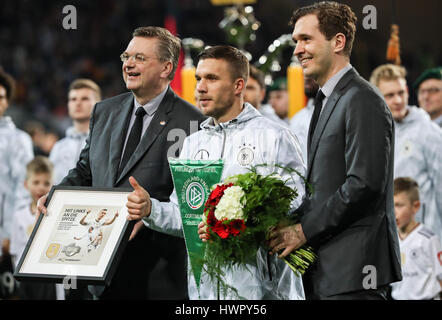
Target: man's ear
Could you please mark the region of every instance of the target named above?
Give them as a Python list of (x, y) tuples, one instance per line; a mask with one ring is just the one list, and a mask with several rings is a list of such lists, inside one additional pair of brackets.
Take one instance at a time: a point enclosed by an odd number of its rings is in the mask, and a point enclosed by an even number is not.
[(235, 92), (235, 95), (239, 94), (244, 90), (245, 86), (245, 82), (243, 78), (237, 78), (234, 83)]
[(337, 33), (334, 37), (334, 52), (337, 53), (344, 51), (345, 46), (346, 42), (346, 38), (344, 34), (342, 33)]
[(161, 73), (161, 77), (166, 78), (168, 78), (170, 73), (172, 72), (173, 66), (172, 62), (171, 61), (167, 61), (164, 65), (163, 72)]

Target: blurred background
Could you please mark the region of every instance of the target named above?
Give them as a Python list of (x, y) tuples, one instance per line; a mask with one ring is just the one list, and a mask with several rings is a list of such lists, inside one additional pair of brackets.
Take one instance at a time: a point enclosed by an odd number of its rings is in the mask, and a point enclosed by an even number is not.
[[(23, 129), (31, 120), (41, 123), (46, 132), (52, 132), (55, 139), (63, 137), (65, 130), (71, 123), (67, 114), (67, 89), (71, 81), (79, 77), (85, 77), (96, 81), (102, 89), (104, 99), (126, 91), (121, 74), (121, 63), (119, 56), (125, 49), (136, 27), (150, 25), (165, 26), (182, 39), (188, 38), (187, 47), (188, 62), (196, 63), (195, 59), (199, 45), (229, 44), (239, 46), (250, 54), (250, 62), (266, 70), (270, 79), (286, 75), (293, 49), (289, 44), (271, 48), (277, 39), (293, 31), (288, 23), (294, 9), (315, 2), (306, 0), (252, 0), (248, 9), (216, 4), (223, 1), (197, 0), (134, 0), (120, 1), (112, 0), (46, 1), (14, 0), (2, 0), (0, 12), (0, 66), (14, 77), (17, 83), (15, 99), (6, 114), (12, 117), (17, 126)], [(372, 70), (377, 66), (386, 62), (387, 45), (390, 38), (391, 23), (399, 24), (401, 64), (408, 69), (408, 83), (410, 87), (410, 104), (416, 104), (416, 96), (410, 86), (424, 69), (442, 64), (440, 33), (442, 29), (441, 16), (441, 0), (350, 0), (341, 2), (349, 4), (358, 17), (357, 31), (351, 59), (352, 64), (364, 78), (368, 79)], [(76, 29), (63, 29), (63, 7), (72, 4), (77, 10)], [(376, 29), (364, 29), (363, 21), (367, 14), (363, 10), (369, 4), (376, 9)], [(181, 94), (181, 85), (177, 78), (173, 85), (177, 93)], [(236, 31), (231, 30), (236, 25)]]

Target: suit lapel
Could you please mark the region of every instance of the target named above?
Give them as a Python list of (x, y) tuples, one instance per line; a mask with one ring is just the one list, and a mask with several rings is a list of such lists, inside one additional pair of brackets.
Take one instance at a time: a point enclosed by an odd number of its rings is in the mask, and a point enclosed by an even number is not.
[(346, 73), (344, 75), (337, 84), (335, 88), (326, 103), (321, 114), (313, 135), (311, 144), (308, 153), (307, 179), (309, 179), (310, 174), (312, 165), (320, 139), (325, 128), (339, 100), (342, 95), (342, 91), (347, 85), (353, 77), (357, 75), (357, 71), (352, 68)]
[(120, 181), (133, 167), (144, 155), (149, 149), (153, 143), (164, 129), (167, 125), (170, 119), (168, 113), (170, 112), (173, 105), (174, 95), (173, 91), (169, 87), (146, 131), (142, 137), (134, 153), (130, 158), (125, 167), (118, 178), (116, 182), (117, 185)]
[(111, 129), (110, 152), (110, 162), (111, 160), (110, 172), (114, 186), (117, 178), (118, 167), (121, 159), (122, 151), (127, 131), (130, 121), (131, 115), (133, 110), (134, 98), (132, 94), (130, 94), (124, 99), (115, 111)]

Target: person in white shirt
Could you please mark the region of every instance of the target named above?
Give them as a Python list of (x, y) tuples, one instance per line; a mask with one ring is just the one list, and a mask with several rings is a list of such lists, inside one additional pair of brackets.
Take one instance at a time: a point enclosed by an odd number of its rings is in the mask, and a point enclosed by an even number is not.
[(254, 66), (250, 65), (249, 75), (244, 92), (244, 101), (250, 103), (254, 107), (265, 117), (276, 122), (281, 125), (287, 126), (286, 122), (279, 118), (275, 111), (270, 104), (262, 104), (266, 94), (266, 87), (264, 77), (264, 73), (260, 70)]
[(29, 135), (23, 131), (17, 128), (11, 118), (4, 115), (9, 106), (14, 94), (15, 81), (10, 75), (0, 69), (0, 179), (2, 183), (0, 183), (0, 258), (5, 260), (10, 258), (9, 254), (11, 230), (14, 213), (14, 208), (20, 202), (28, 202), (30, 198), (28, 193), (23, 186), (26, 174), (26, 164), (34, 158), (34, 154), (32, 145), (32, 141)]
[[(49, 192), (52, 186), (52, 178), (53, 166), (47, 157), (41, 156), (37, 156), (26, 165), (26, 179), (24, 185), (29, 192), (32, 199), (31, 203), (21, 203), (16, 207), (12, 224), (11, 243), (10, 251), (13, 258), (14, 264), (17, 267), (33, 229), (36, 220), (37, 204), (37, 200), (42, 196)], [(50, 283), (42, 283), (26, 281), (19, 281), (19, 298), (25, 300), (32, 300), (36, 299), (41, 300), (64, 300), (65, 297), (63, 288), (61, 284), (57, 285)]]
[(69, 115), (73, 122), (73, 126), (66, 129), (66, 136), (55, 144), (50, 153), (50, 159), (54, 164), (54, 184), (58, 184), (66, 176), (70, 169), (75, 167), (81, 151), (85, 145), (89, 130), (90, 115), (95, 104), (101, 100), (101, 91), (98, 85), (93, 80), (80, 78), (72, 82), (69, 88), (68, 97), (68, 109)]
[(417, 181), (421, 196), (421, 207), (416, 216), (417, 221), (422, 222), (442, 239), (442, 190), (440, 186), (442, 182), (442, 129), (434, 123), (423, 109), (408, 105), (408, 89), (406, 79), (406, 71), (404, 67), (391, 64), (385, 64), (376, 68), (371, 75), (370, 82), (378, 87), (392, 113), (395, 122), (394, 169), (394, 177), (410, 177)]
[(295, 114), (290, 120), (290, 128), (295, 134), (298, 138), (303, 152), (304, 162), (307, 163), (307, 147), (308, 133), (309, 127), (313, 113), (314, 109), (314, 102), (316, 94), (319, 88), (318, 84), (311, 78), (305, 77), (304, 82), (304, 92), (308, 99), (307, 105)]
[(433, 121), (442, 128), (442, 65), (434, 68), (428, 69), (423, 72), (415, 82), (413, 85), (417, 92), (418, 98), (418, 102), (420, 107), (427, 111)]
[(288, 127), (290, 118), (288, 117), (289, 109), (289, 97), (287, 85), (287, 78), (276, 78), (273, 82), (267, 89), (268, 93), (268, 103), (274, 110), (277, 116), (284, 122)]
[(392, 284), (392, 298), (396, 300), (428, 300), (433, 299), (440, 300), (440, 296), (442, 287), (442, 251), (439, 238), (430, 230), (424, 225), (419, 223), (415, 218), (415, 216), (420, 207), (418, 183), (411, 178), (405, 177), (395, 178), (394, 185), (394, 198), (395, 212), (399, 235), (402, 271), (403, 280)]

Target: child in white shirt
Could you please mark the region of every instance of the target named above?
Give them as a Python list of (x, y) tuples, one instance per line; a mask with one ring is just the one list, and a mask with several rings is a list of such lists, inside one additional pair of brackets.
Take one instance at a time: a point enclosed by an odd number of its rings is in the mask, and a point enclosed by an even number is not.
[(403, 280), (392, 284), (392, 298), (396, 300), (425, 300), (440, 299), (442, 283), (442, 251), (439, 239), (428, 227), (416, 221), (415, 216), (420, 207), (418, 184), (410, 178), (403, 178), (401, 177), (394, 180), (394, 198), (395, 212), (399, 235), (399, 239), (401, 255), (401, 261)]

